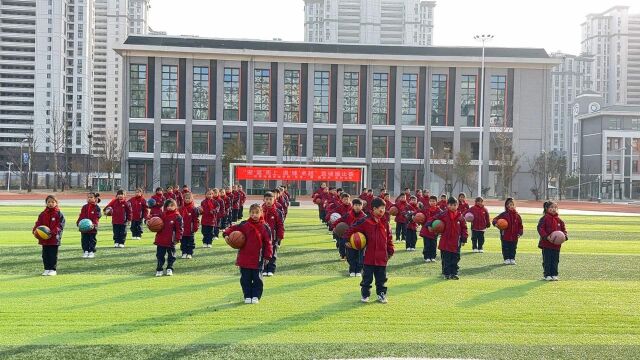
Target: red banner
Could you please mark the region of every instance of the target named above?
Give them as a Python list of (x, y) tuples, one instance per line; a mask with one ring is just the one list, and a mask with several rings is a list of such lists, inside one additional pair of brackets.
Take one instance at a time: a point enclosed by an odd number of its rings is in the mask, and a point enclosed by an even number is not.
[(362, 173), (361, 169), (357, 168), (328, 168), (292, 167), (265, 167), (243, 166), (234, 167), (236, 180), (272, 180), (295, 181), (330, 181), (353, 182), (360, 182)]

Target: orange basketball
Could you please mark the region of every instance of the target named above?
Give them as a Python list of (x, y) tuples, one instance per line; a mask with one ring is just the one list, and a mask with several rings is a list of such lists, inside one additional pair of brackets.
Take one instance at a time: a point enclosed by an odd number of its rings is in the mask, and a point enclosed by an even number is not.
[(152, 232), (160, 232), (163, 228), (164, 224), (162, 219), (159, 217), (153, 217), (148, 220), (147, 221), (147, 225), (148, 229)]
[(356, 250), (362, 250), (366, 245), (366, 238), (364, 234), (359, 232), (356, 232), (351, 235), (349, 239), (349, 247)]
[(390, 215), (395, 216), (398, 214), (398, 208), (394, 206), (392, 206), (389, 210)]
[(235, 249), (240, 249), (245, 245), (246, 241), (246, 239), (243, 233), (239, 231), (233, 231), (226, 237), (225, 238), (226, 243), (231, 247)]
[(496, 227), (501, 230), (504, 230), (508, 228), (508, 224), (507, 220), (503, 219), (499, 219), (496, 223)]
[(314, 201), (315, 204), (320, 205), (322, 204), (322, 199), (320, 198), (316, 198)]
[(334, 229), (334, 234), (338, 236), (338, 237), (342, 237), (347, 230), (348, 230), (349, 226), (348, 224), (344, 222), (341, 222), (337, 224)]
[(416, 223), (421, 225), (425, 223), (426, 219), (426, 216), (422, 213), (417, 213), (414, 217), (413, 219)]

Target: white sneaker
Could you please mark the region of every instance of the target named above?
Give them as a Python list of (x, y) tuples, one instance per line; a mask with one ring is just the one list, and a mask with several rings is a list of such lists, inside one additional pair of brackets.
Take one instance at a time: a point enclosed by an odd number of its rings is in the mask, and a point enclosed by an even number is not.
[(90, 258), (95, 258), (95, 253), (93, 252), (89, 252), (87, 257)]
[(266, 277), (268, 273), (267, 272), (263, 272), (262, 275), (264, 277)]
[(50, 271), (51, 270), (46, 270), (40, 275), (44, 276), (48, 276)]
[(186, 259), (192, 259), (192, 255), (188, 254), (186, 255)]
[(362, 303), (367, 303), (369, 301), (369, 297), (362, 297), (361, 300)]
[(207, 248), (212, 248), (212, 244), (207, 244)]
[(515, 259), (511, 259), (510, 262), (511, 265), (516, 265)]
[(473, 249), (472, 252), (472, 253), (476, 253), (479, 251), (477, 249)]
[(173, 274), (173, 270), (171, 269), (166, 269), (166, 276), (172, 276)]
[(484, 250), (482, 249), (478, 249), (479, 254), (480, 253), (484, 253)]
[(431, 259), (424, 259), (425, 263), (430, 263), (431, 261)]
[(360, 273), (356, 273), (355, 276), (358, 277), (362, 277), (362, 274)]
[(552, 276), (551, 279), (552, 277), (552, 281), (558, 281), (559, 280), (558, 276)]
[(114, 243), (114, 248), (119, 248), (119, 244), (118, 243)]
[(156, 272), (155, 276), (158, 277), (159, 277), (163, 276), (163, 272), (161, 271), (156, 271)]
[(125, 244), (119, 244), (119, 248), (125, 248)]
[(356, 273), (350, 273), (349, 276), (351, 277), (355, 277), (356, 275)]
[(88, 256), (88, 251), (84, 251), (82, 257), (83, 258), (87, 258)]
[(377, 298), (380, 303), (386, 304), (388, 302), (385, 294), (383, 293), (381, 293)]
[(547, 276), (542, 279), (546, 281), (551, 281), (553, 280), (551, 276)]
[(506, 259), (505, 261), (504, 259), (504, 264), (506, 265), (510, 265), (511, 264), (510, 259)]
[(270, 277), (271, 277), (275, 274), (272, 272), (267, 272), (267, 276)]
[(46, 275), (49, 276), (55, 276), (57, 275), (57, 271), (55, 270), (50, 270), (48, 274)]
[(187, 257), (187, 255), (186, 254), (182, 254), (181, 259), (186, 259)]
[(250, 304), (252, 303), (252, 299), (250, 298), (245, 298), (244, 301), (245, 304)]
[(252, 305), (253, 304), (257, 304), (259, 303), (259, 299), (257, 297), (253, 297), (251, 300)]
[(436, 260), (437, 259), (433, 258), (432, 257), (431, 262), (436, 262)]

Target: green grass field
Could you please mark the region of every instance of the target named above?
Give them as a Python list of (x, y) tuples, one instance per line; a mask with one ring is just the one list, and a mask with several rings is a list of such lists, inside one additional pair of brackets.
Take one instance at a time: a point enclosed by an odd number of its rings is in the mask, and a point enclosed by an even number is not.
[(329, 233), (318, 223), (316, 210), (291, 210), (276, 276), (265, 280), (265, 292), (260, 305), (243, 305), (238, 271), (234, 265), (235, 252), (218, 239), (212, 249), (197, 249), (193, 260), (177, 259), (174, 277), (155, 278), (155, 249), (148, 231), (141, 241), (127, 240), (127, 249), (112, 249), (111, 226), (104, 220), (98, 238), (97, 258), (83, 259), (75, 222), (79, 208), (62, 207), (68, 221), (60, 252), (57, 277), (42, 277), (41, 249), (29, 231), (42, 207), (0, 205), (0, 358), (51, 359), (73, 358), (130, 359), (187, 358), (251, 359), (317, 359), (367, 357), (455, 357), (489, 359), (640, 359), (640, 220), (636, 217), (610, 217), (564, 216), (571, 237), (561, 252), (560, 282), (543, 282), (535, 225), (539, 216), (525, 215), (525, 234), (518, 247), (517, 266), (503, 266), (496, 230), (488, 231), (485, 254), (473, 254), (463, 248), (459, 281), (440, 280), (440, 263), (424, 264), (421, 255), (421, 240), (418, 251), (409, 254), (400, 243), (388, 267), (389, 304), (359, 303), (359, 278), (346, 277), (346, 264), (340, 261)]

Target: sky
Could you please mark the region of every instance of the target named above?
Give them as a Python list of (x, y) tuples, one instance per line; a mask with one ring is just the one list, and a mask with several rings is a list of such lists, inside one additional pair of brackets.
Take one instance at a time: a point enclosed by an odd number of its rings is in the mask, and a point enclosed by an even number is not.
[[(494, 40), (487, 46), (506, 47), (530, 47), (543, 48), (550, 52), (560, 51), (572, 54), (580, 53), (580, 26), (588, 13), (602, 12), (616, 5), (630, 5), (636, 1), (586, 0), (437, 0), (434, 17), (434, 46), (475, 46), (474, 35), (488, 33), (494, 35)], [(154, 30), (165, 31), (170, 35), (194, 35), (202, 37), (257, 39), (270, 40), (277, 37), (285, 41), (304, 41), (304, 0), (152, 0), (148, 23)], [(631, 6), (630, 13), (640, 12), (640, 6)]]

